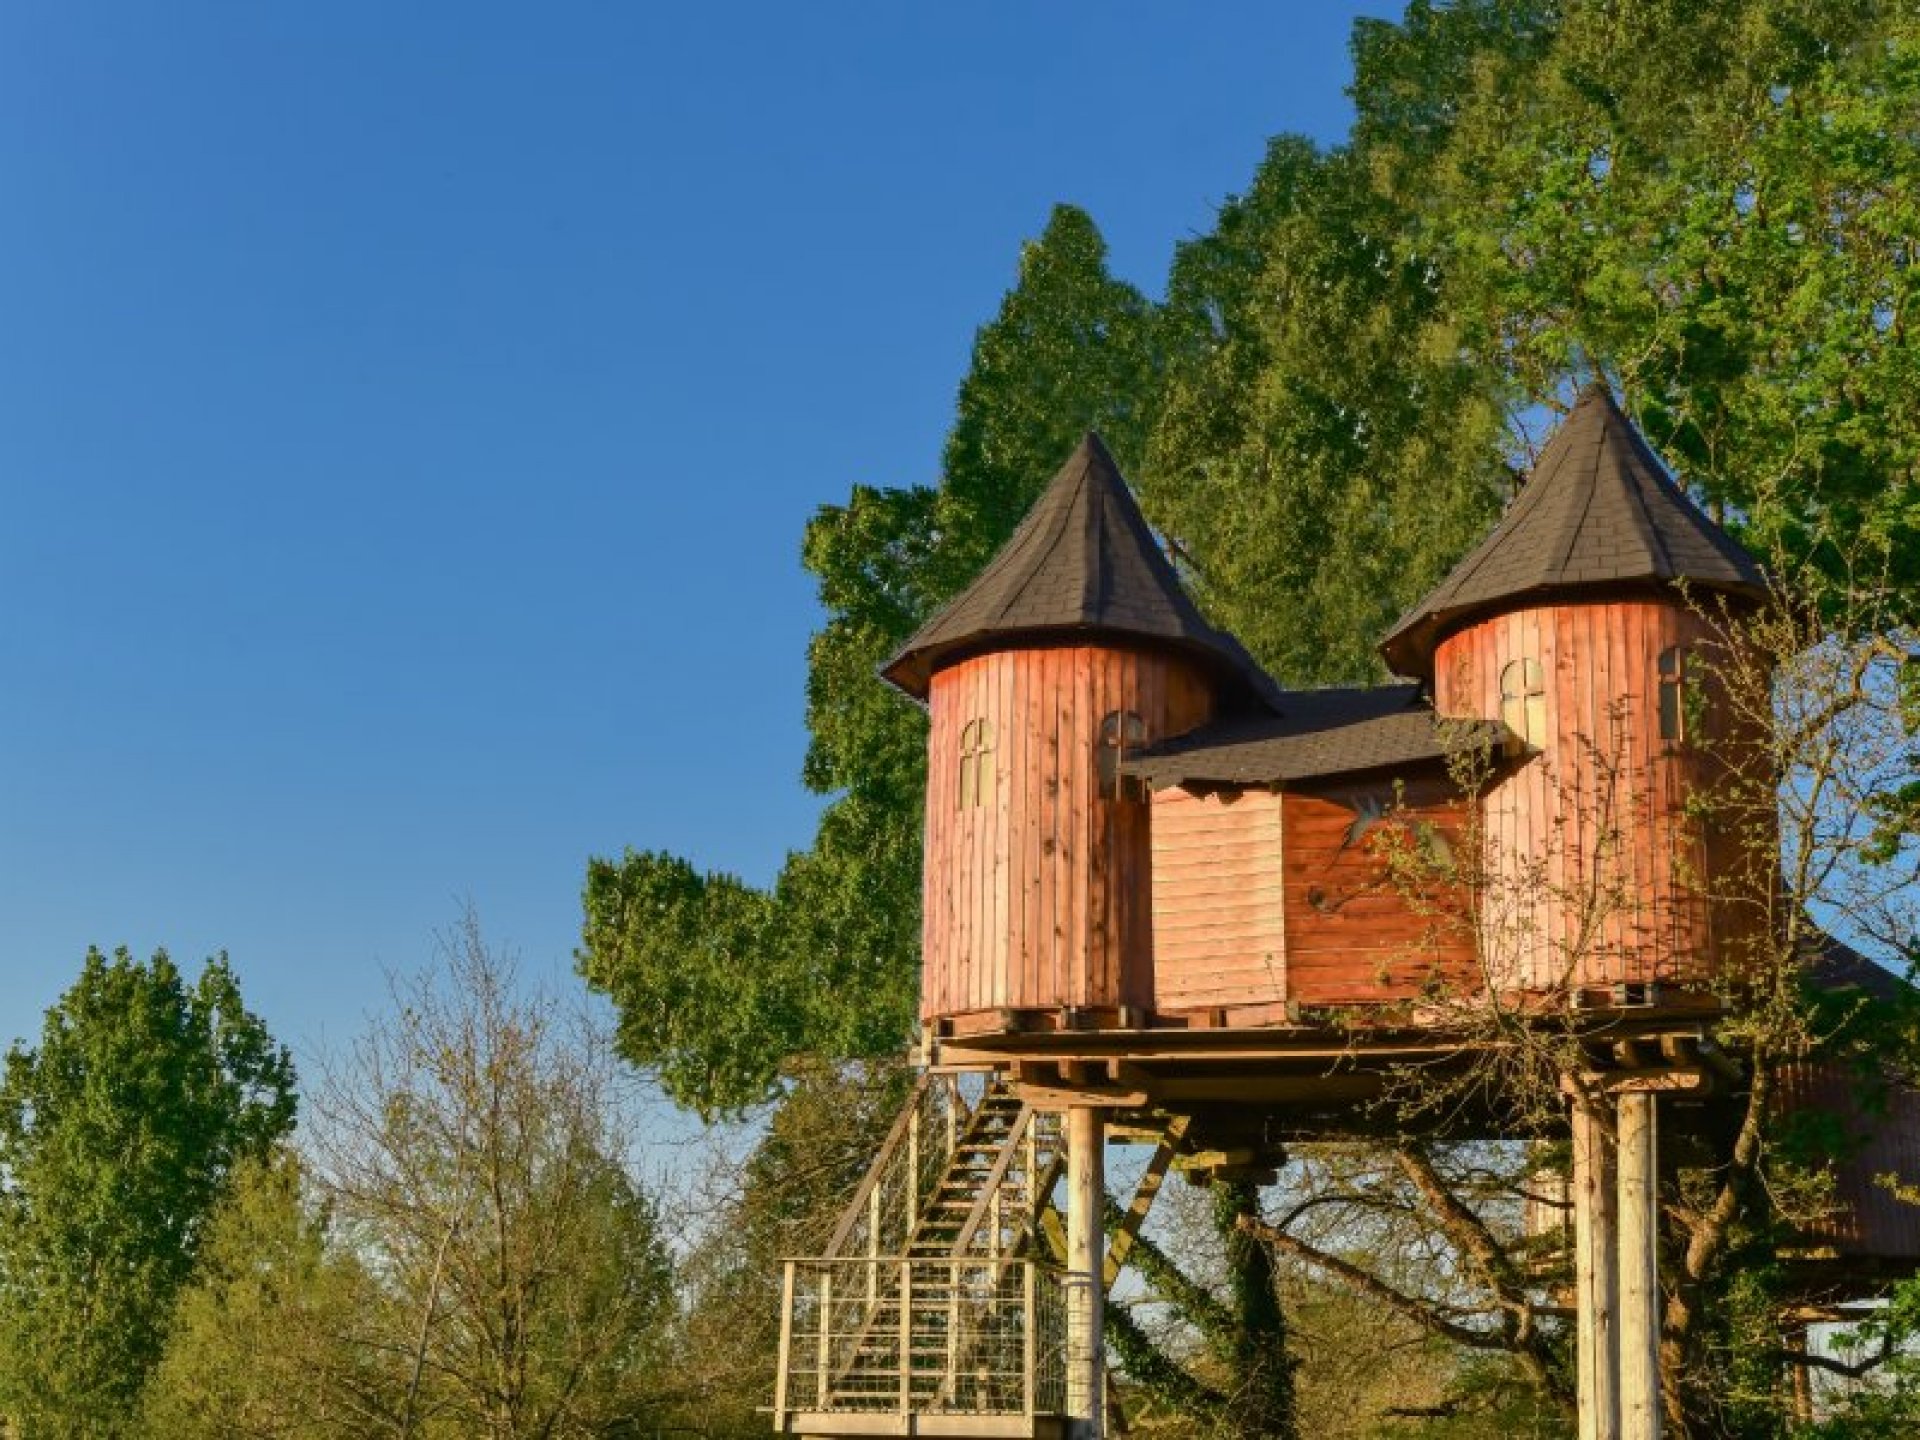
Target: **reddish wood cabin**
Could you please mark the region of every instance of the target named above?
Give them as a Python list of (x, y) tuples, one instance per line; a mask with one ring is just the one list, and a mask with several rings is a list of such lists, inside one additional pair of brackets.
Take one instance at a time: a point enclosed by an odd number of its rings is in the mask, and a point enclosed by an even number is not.
[(930, 709), (922, 1018), (939, 1035), (1288, 1025), (1315, 1009), (1414, 1005), (1496, 991), (1639, 1007), (1701, 1005), (1762, 908), (1771, 836), (1713, 834), (1695, 818), (1729, 740), (1715, 706), (1697, 703), (1717, 610), (1751, 607), (1766, 594), (1760, 567), (1677, 487), (1604, 388), (1586, 391), (1495, 531), (1385, 637), (1381, 652), (1407, 684), (1287, 693), (1193, 606), (1098, 437), (1088, 436), (979, 579), (910, 641), (883, 674)]
[[(1497, 527), (1381, 644), (1399, 684), (1287, 692), (1194, 607), (1098, 438), (1087, 437), (984, 573), (890, 660), (883, 675), (930, 710), (921, 1009), (928, 1065), (821, 1256), (786, 1262), (773, 1423), (784, 1434), (1010, 1436), (1100, 1434), (1104, 1299), (1171, 1164), (1203, 1177), (1269, 1178), (1292, 1140), (1402, 1124), (1382, 1095), (1410, 1061), (1427, 1076), (1473, 1077), (1476, 1025), (1496, 1003), (1523, 1022), (1570, 1022), (1582, 1073), (1569, 1109), (1576, 1363), (1584, 1434), (1658, 1436), (1660, 1124), (1705, 1134), (1725, 1071), (1707, 1026), (1752, 948), (1780, 931), (1773, 782), (1728, 676), (1769, 679), (1729, 625), (1768, 597), (1758, 565), (1682, 492), (1603, 388), (1584, 393)], [(1920, 1100), (1895, 1086), (1889, 1136), (1846, 1094), (1844, 1072), (1808, 1064), (1784, 1076), (1781, 1105), (1838, 1116), (1869, 1143), (1836, 1171), (1836, 1208), (1795, 1253), (1808, 1294), (1851, 1294), (1920, 1259), (1920, 1226), (1888, 1204), (1866, 1166), (1883, 1162), (1911, 1176)], [(1108, 1134), (1150, 1139), (1155, 1150), (1109, 1246), (1103, 1154)], [(1512, 1134), (1506, 1100), (1487, 1082), (1435, 1123), (1453, 1137)], [(1865, 966), (1815, 983), (1898, 983)], [(1064, 1237), (1052, 1196), (1066, 1176)]]

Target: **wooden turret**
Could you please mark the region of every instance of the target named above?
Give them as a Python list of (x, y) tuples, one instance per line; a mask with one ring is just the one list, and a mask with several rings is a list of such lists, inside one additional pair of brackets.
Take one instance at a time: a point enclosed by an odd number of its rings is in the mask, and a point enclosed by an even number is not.
[(1102, 442), (1089, 433), (981, 577), (915, 635), (881, 673), (903, 691), (928, 703), (931, 714), (925, 840), (922, 1016), (929, 1020), (978, 1012), (1148, 1009), (1153, 1002), (1148, 805), (1120, 768), (1129, 752), (1203, 724), (1223, 701), (1262, 700), (1271, 685), (1235, 641), (1207, 624), (1184, 592)]
[(1728, 837), (1690, 813), (1690, 801), (1712, 798), (1728, 756), (1730, 718), (1710, 702), (1723, 635), (1713, 616), (1722, 596), (1737, 609), (1763, 600), (1766, 580), (1754, 560), (1683, 493), (1604, 387), (1589, 387), (1541, 455), (1528, 482), (1495, 531), (1389, 633), (1381, 649), (1395, 671), (1430, 682), (1439, 714), (1502, 721), (1512, 762), (1494, 774), (1483, 801), (1487, 881), (1479, 902), (1483, 960), (1488, 974), (1526, 992), (1602, 990), (1648, 999), (1656, 982), (1707, 982), (1730, 959), (1725, 942), (1735, 926), (1752, 924), (1753, 908), (1726, 894), (1726, 882), (1757, 854), (1772, 855), (1771, 837)]

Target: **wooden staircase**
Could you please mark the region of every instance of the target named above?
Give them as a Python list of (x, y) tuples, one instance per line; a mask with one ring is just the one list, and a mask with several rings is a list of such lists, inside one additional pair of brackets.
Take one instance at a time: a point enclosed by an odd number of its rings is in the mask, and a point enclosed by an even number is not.
[(924, 1076), (838, 1224), (823, 1258), (787, 1262), (775, 1428), (798, 1435), (870, 1434), (909, 1421), (914, 1433), (1028, 1436), (1057, 1433), (1064, 1400), (1064, 1305), (1060, 1274), (1044, 1260), (1038, 1225), (1065, 1162), (1058, 1120), (1023, 1103), (997, 1076)]

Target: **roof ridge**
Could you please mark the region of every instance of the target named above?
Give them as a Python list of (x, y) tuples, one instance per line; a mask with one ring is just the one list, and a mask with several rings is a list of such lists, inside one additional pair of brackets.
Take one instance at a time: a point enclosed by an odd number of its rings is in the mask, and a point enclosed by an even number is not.
[[(1067, 522), (1073, 512), (1069, 511), (1056, 515), (1049, 513), (1044, 518), (1052, 524), (1042, 543), (1042, 550), (1038, 561), (999, 604), (996, 619), (1002, 623), (1013, 613), (1018, 602), (1024, 599), (1039, 577), (1046, 573), (1047, 564), (1066, 538), (1069, 527)], [(1085, 491), (1088, 477), (1083, 467), (1074, 490), (1075, 499)], [(1002, 556), (1012, 555), (1014, 545), (1011, 540), (995, 558), (995, 564)], [(1041, 533), (1036, 525), (1036, 538)], [(986, 577), (987, 571), (982, 571), (982, 579)], [(1018, 538), (1018, 530), (1013, 538)]]
[[(1653, 519), (1648, 486), (1659, 488), (1661, 481), (1657, 459), (1635, 429), (1632, 433), (1633, 439), (1641, 439), (1641, 445), (1632, 448), (1632, 458), (1640, 461), (1640, 465), (1632, 474), (1633, 481), (1632, 494), (1649, 540), (1658, 551), (1663, 564), (1669, 571), (1677, 571), (1678, 566), (1666, 537)], [(1680, 490), (1676, 481), (1674, 488)]]

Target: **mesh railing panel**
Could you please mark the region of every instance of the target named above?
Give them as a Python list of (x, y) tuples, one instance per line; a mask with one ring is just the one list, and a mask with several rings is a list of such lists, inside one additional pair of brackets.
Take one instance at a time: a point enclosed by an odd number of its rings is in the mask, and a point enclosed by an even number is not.
[(1066, 1384), (1066, 1305), (1061, 1272), (1030, 1260), (969, 1258), (790, 1260), (791, 1305), (784, 1327), (784, 1388), (775, 1405), (780, 1411), (998, 1415), (1064, 1413)]

